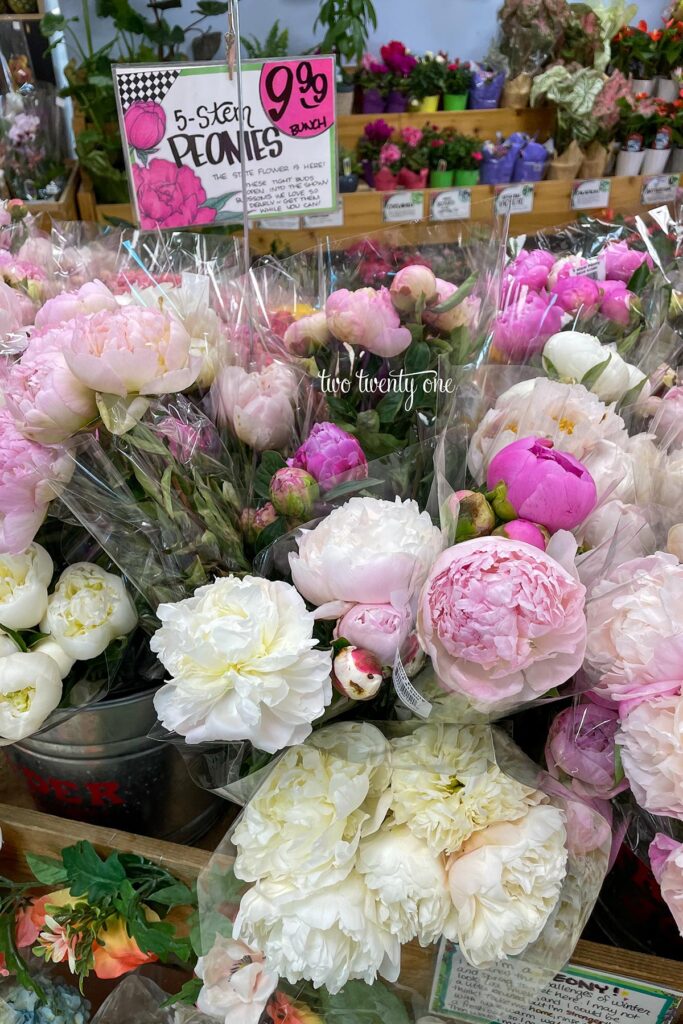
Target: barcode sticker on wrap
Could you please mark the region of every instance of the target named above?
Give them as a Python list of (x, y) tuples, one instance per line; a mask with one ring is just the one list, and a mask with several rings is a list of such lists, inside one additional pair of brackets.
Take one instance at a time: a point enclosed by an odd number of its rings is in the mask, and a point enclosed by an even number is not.
[(401, 661), (400, 654), (397, 650), (393, 667), (393, 682), (395, 690), (402, 704), (421, 718), (427, 719), (432, 711), (432, 704), (421, 695), (412, 684)]
[(589, 257), (584, 265), (572, 268), (569, 276), (584, 276), (596, 279), (600, 279), (605, 276), (602, 272), (601, 257), (599, 256)]

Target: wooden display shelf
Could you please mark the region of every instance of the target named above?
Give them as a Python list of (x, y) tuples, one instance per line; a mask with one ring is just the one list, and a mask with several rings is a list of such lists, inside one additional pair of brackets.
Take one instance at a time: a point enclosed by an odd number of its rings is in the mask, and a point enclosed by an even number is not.
[(79, 220), (77, 201), (77, 192), (79, 180), (79, 173), (78, 162), (73, 162), (68, 179), (61, 195), (58, 199), (32, 201), (27, 203), (27, 207), (32, 214), (39, 218), (39, 226), (44, 230), (50, 230), (51, 220), (62, 221)]

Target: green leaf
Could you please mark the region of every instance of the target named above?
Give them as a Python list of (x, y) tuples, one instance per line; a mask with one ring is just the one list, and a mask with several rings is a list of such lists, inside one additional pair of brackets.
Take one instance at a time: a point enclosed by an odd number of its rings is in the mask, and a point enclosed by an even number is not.
[(220, 0), (199, 0), (196, 7), (196, 12), (208, 17), (219, 16), (227, 13), (229, 8), (229, 4)]
[(401, 1000), (385, 986), (377, 982), (371, 986), (359, 981), (350, 981), (338, 994), (330, 995), (322, 989), (321, 995), (325, 1004), (323, 1019), (334, 1019), (335, 1024), (358, 1024), (359, 1020), (366, 1024), (409, 1024), (409, 1017)]
[(333, 501), (348, 494), (355, 493), (383, 485), (383, 480), (376, 478), (367, 478), (362, 480), (356, 480), (346, 481), (338, 485), (328, 492), (325, 493), (325, 501)]
[(191, 1006), (195, 1006), (204, 982), (197, 978), (193, 978), (184, 984), (177, 994), (171, 997), (165, 1002), (161, 1004), (162, 1008), (169, 1007), (181, 1003)]
[(549, 378), (556, 380), (560, 379), (559, 373), (556, 368), (552, 362), (547, 356), (543, 355), (542, 359), (543, 367), (545, 371)]
[(212, 199), (208, 199), (201, 205), (205, 208), (210, 208), (219, 211), (233, 198), (238, 194), (237, 190), (232, 192), (226, 193)]
[(47, 37), (58, 32), (63, 32), (68, 24), (78, 19), (67, 19), (63, 14), (47, 13), (42, 19), (40, 25), (41, 33)]
[(647, 381), (647, 377), (644, 378), (628, 390), (619, 401), (617, 405), (617, 410), (625, 409), (634, 404)]
[(385, 395), (378, 404), (376, 408), (381, 424), (393, 423), (402, 410), (407, 396), (404, 392), (399, 392)]
[(257, 552), (260, 552), (284, 535), (287, 531), (287, 526), (285, 518), (280, 515), (275, 521), (271, 523), (263, 529), (256, 539), (255, 548)]
[(109, 897), (113, 897), (120, 889), (125, 879), (125, 872), (117, 853), (113, 853), (104, 861), (89, 842), (81, 841), (74, 846), (66, 848), (61, 852), (71, 894), (75, 896), (87, 896), (89, 903), (96, 903)]
[(150, 895), (150, 901), (170, 907), (192, 905), (195, 901), (193, 893), (187, 886), (179, 882), (156, 891)]
[(651, 276), (651, 272), (645, 260), (633, 274), (629, 281), (627, 286), (628, 290), (640, 294)]
[(611, 353), (604, 362), (595, 365), (585, 373), (580, 382), (589, 391), (595, 383), (600, 377), (611, 361)]
[(4, 633), (14, 641), (18, 648), (19, 652), (26, 653), (28, 650), (28, 646), (20, 633), (0, 623), (0, 632)]
[(473, 290), (476, 284), (479, 274), (475, 270), (466, 280), (449, 298), (442, 303), (430, 308), (430, 313), (440, 314), (445, 313), (451, 310), (461, 303)]
[(50, 858), (35, 854), (28, 853), (25, 855), (27, 863), (35, 878), (44, 885), (52, 887), (61, 887), (67, 882), (67, 873), (62, 862), (56, 859)]
[(642, 332), (643, 327), (640, 324), (624, 338), (617, 343), (617, 351), (623, 358), (627, 358), (628, 356), (635, 347)]
[(615, 745), (614, 750), (614, 759), (615, 765), (614, 772), (615, 784), (619, 784), (625, 777), (625, 773), (622, 761), (621, 748), (619, 745)]
[(429, 368), (431, 354), (429, 346), (425, 341), (419, 341), (410, 346), (406, 354), (404, 365), (405, 373), (410, 374), (421, 373), (425, 371)]

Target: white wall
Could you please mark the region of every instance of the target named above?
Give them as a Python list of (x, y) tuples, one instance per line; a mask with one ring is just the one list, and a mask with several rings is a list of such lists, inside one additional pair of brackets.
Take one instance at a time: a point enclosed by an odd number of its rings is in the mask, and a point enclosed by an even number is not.
[[(484, 55), (496, 31), (496, 14), (502, 0), (375, 0), (379, 23), (377, 32), (370, 43), (376, 47), (392, 39), (401, 39), (414, 51), (445, 49), (452, 55), (467, 59), (476, 59)], [(290, 29), (291, 48), (294, 53), (309, 48), (316, 39), (312, 29), (319, 7), (319, 0), (240, 0), (242, 33), (263, 38), (276, 18)], [(658, 23), (666, 0), (640, 0), (638, 18), (644, 18), (651, 24)], [(169, 10), (166, 15), (171, 23), (188, 24), (194, 17), (190, 14), (192, 0), (184, 0), (183, 10)], [(110, 38), (107, 21), (95, 22), (95, 43), (100, 46)], [(61, 0), (61, 10), (68, 16), (79, 14), (81, 0)], [(224, 19), (214, 19), (211, 28), (224, 30)], [(136, 7), (145, 12), (144, 0), (133, 0)], [(92, 10), (95, 2), (89, 0)]]

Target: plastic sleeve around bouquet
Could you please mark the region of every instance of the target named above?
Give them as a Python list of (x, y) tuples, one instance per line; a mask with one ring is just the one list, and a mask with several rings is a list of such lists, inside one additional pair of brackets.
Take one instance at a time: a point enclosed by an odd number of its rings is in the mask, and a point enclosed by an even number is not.
[(3, 170), (12, 193), (16, 198), (35, 201), (59, 198), (67, 179), (67, 169), (64, 162), (66, 134), (62, 107), (58, 103), (54, 87), (46, 84), (28, 87), (20, 92), (9, 92), (3, 97), (0, 107), (0, 141)]
[(121, 979), (109, 994), (92, 1019), (91, 1024), (210, 1024), (215, 1023), (215, 1017), (210, 1017), (191, 1007), (179, 1005), (170, 1006), (166, 1005), (171, 997), (149, 978), (136, 974), (131, 974)]
[[(331, 1024), (350, 1013), (410, 1024), (449, 1008), (440, 1004), (434, 976), (452, 957), (466, 977), (467, 1005), (502, 1020), (516, 1010), (525, 1009), (569, 959), (604, 878), (610, 846), (610, 826), (590, 808), (577, 802), (487, 726), (346, 722), (328, 726), (280, 757), (213, 856), (198, 885), (204, 989), (198, 1006), (218, 1005), (217, 979), (235, 978), (239, 959), (263, 979), (259, 991), (266, 1020), (278, 1020), (275, 1010), (292, 1002)], [(495, 1009), (488, 1009), (495, 991)]]

